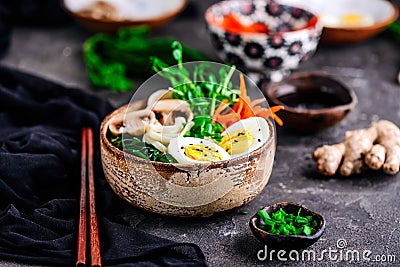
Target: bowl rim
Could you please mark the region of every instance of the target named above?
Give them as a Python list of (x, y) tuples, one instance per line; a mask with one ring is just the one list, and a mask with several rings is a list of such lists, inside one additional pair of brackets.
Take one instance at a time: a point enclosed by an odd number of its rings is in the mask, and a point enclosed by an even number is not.
[[(264, 149), (274, 146), (273, 150), (276, 150), (276, 143), (277, 136), (275, 128), (275, 124), (272, 120), (267, 120), (270, 132), (267, 141), (261, 146), (252, 152), (233, 159), (224, 160), (205, 164), (193, 164), (171, 163), (160, 162), (147, 160), (121, 150), (111, 144), (107, 137), (109, 121), (116, 114), (120, 112), (124, 112), (128, 108), (131, 103), (122, 106), (116, 109), (106, 116), (103, 120), (100, 126), (100, 141), (105, 145), (107, 149), (112, 151), (118, 157), (129, 158), (134, 159), (136, 163), (143, 164), (151, 164), (155, 167), (160, 168), (170, 168), (187, 169), (189, 170), (194, 167), (198, 166), (207, 165), (206, 169), (216, 168), (220, 167), (224, 167), (230, 165), (235, 164), (236, 161), (240, 161), (246, 158), (250, 158), (255, 156), (261, 154)], [(145, 100), (142, 100), (135, 103), (141, 102), (145, 103)]]
[(308, 213), (316, 216), (319, 220), (318, 224), (319, 228), (314, 234), (309, 236), (301, 235), (283, 235), (273, 234), (266, 231), (258, 227), (257, 223), (260, 219), (256, 212), (250, 219), (249, 224), (251, 229), (258, 231), (266, 236), (283, 238), (286, 239), (293, 238), (305, 240), (314, 240), (318, 239), (322, 235), (325, 230), (326, 224), (324, 217), (320, 214), (312, 210), (301, 204), (293, 202), (279, 202), (264, 207), (259, 210), (265, 210), (269, 208), (274, 209), (280, 206), (286, 207), (287, 206), (293, 206), (301, 209)]
[[(320, 16), (319, 16), (313, 11), (300, 6), (291, 5), (288, 3), (276, 1), (280, 5), (291, 7), (295, 7), (307, 12), (313, 15), (308, 21), (312, 19), (316, 19), (316, 22), (304, 28), (283, 32), (259, 33), (250, 33), (248, 32), (240, 33), (241, 36), (251, 36), (258, 37), (273, 36), (277, 34), (284, 36), (289, 35), (298, 34), (308, 32), (312, 29), (318, 29), (322, 30), (323, 26), (322, 21)], [(225, 32), (231, 32), (221, 26), (216, 25), (212, 22), (211, 18), (212, 14), (212, 10), (218, 6), (230, 5), (230, 3), (234, 2), (242, 4), (244, 3), (263, 2), (267, 3), (267, 1), (255, 0), (222, 0), (224, 1), (217, 2), (213, 4), (207, 8), (204, 15), (206, 22), (209, 27), (213, 27), (221, 30)]]
[(181, 5), (176, 7), (174, 10), (167, 13), (161, 15), (157, 17), (153, 17), (148, 19), (141, 19), (137, 20), (127, 19), (116, 20), (104, 19), (98, 19), (91, 17), (80, 15), (79, 13), (71, 11), (65, 4), (65, 0), (61, 0), (61, 5), (64, 10), (69, 14), (75, 18), (79, 20), (83, 20), (92, 22), (93, 23), (101, 23), (110, 25), (115, 24), (125, 25), (138, 24), (147, 24), (162, 21), (168, 20), (174, 17), (180, 13), (185, 9), (188, 4), (188, 0), (181, 0), (182, 4)]
[[(332, 76), (328, 74), (321, 71), (314, 71), (310, 72), (298, 72), (291, 74), (286, 80), (271, 85), (265, 90), (266, 94), (270, 101), (276, 105), (281, 105), (285, 107), (283, 111), (293, 113), (304, 115), (314, 114), (318, 114), (335, 111), (344, 110), (348, 109), (351, 110), (357, 105), (358, 101), (357, 95), (354, 90)], [(301, 78), (308, 76), (316, 76), (324, 78), (334, 82), (338, 84), (349, 96), (351, 100), (348, 104), (342, 104), (331, 107), (319, 109), (311, 109), (313, 108), (302, 109), (294, 107), (289, 106), (285, 103), (279, 100), (272, 92), (275, 91), (274, 89), (279, 87), (280, 85), (287, 84), (289, 80)]]
[(323, 25), (323, 28), (328, 30), (345, 31), (361, 31), (359, 30), (366, 31), (377, 30), (385, 27), (396, 20), (398, 18), (399, 14), (399, 9), (397, 5), (391, 0), (386, 0), (385, 3), (389, 4), (392, 9), (393, 13), (392, 16), (387, 18), (387, 19), (379, 21), (375, 21), (373, 25), (368, 26), (354, 27), (344, 26), (346, 27), (331, 27)]

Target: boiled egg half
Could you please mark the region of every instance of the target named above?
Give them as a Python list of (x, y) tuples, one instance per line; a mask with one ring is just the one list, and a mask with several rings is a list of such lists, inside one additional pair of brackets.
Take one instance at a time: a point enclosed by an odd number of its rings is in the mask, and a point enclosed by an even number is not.
[(230, 155), (225, 150), (215, 143), (210, 140), (197, 138), (193, 137), (183, 137), (179, 136), (171, 140), (168, 146), (168, 153), (172, 155), (176, 159), (178, 163), (188, 164), (195, 163), (207, 163), (231, 159)]
[(267, 140), (270, 134), (268, 125), (267, 121), (263, 118), (259, 117), (249, 117), (251, 118), (244, 119), (237, 122), (228, 127), (222, 134), (223, 138), (219, 143), (220, 148), (221, 147), (230, 154), (232, 158), (239, 157), (252, 152), (262, 146)]

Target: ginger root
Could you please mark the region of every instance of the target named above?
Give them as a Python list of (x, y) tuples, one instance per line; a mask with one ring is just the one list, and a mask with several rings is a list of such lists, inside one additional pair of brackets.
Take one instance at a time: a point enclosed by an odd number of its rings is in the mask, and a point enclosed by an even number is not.
[(369, 128), (345, 132), (345, 139), (342, 143), (331, 145), (325, 145), (316, 149), (313, 153), (313, 158), (317, 163), (317, 170), (324, 175), (334, 175), (339, 168), (340, 175), (347, 176), (353, 174), (357, 174), (368, 168), (377, 170), (383, 167), (384, 172), (392, 175), (399, 172), (400, 164), (400, 128), (390, 121), (382, 120), (377, 122), (372, 123)]

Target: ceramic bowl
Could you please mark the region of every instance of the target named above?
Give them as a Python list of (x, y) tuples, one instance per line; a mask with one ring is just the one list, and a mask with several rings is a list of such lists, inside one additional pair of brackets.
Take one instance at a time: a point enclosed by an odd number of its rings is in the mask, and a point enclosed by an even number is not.
[(372, 37), (378, 34), (387, 28), (397, 18), (399, 13), (397, 5), (393, 1), (387, 0), (366, 0), (362, 1), (346, 0), (327, 1), (319, 0), (311, 0), (307, 1), (297, 0), (289, 0), (312, 9), (320, 15), (324, 28), (321, 38), (321, 42), (336, 44), (353, 43), (362, 41)]
[[(324, 27), (322, 37), (322, 41), (328, 43), (351, 43), (363, 41), (376, 35), (386, 29), (398, 16), (398, 8), (392, 1), (376, 0), (357, 1), (347, 0), (341, 0), (337, 1), (325, 1), (324, 12), (322, 16)], [(346, 16), (355, 19), (356, 21), (352, 23), (343, 23), (343, 19), (346, 19)]]
[[(274, 81), (282, 80), (290, 71), (297, 68), (301, 62), (309, 58), (316, 50), (322, 29), (322, 25), (316, 15), (304, 9), (293, 6), (282, 4), (278, 1), (268, 0), (233, 0), (219, 2), (209, 7), (205, 13), (205, 17), (212, 44), (220, 58), (224, 61), (235, 65), (240, 69), (250, 72), (255, 72), (262, 73), (266, 76)], [(229, 16), (234, 16), (242, 25), (250, 25), (256, 23), (261, 23), (268, 27), (268, 31), (264, 32), (238, 32), (231, 27), (225, 25), (224, 20)]]
[(303, 249), (315, 243), (322, 235), (325, 229), (325, 221), (322, 215), (316, 213), (304, 206), (296, 203), (288, 202), (281, 202), (262, 208), (270, 215), (274, 212), (282, 208), (285, 212), (294, 214), (298, 213), (299, 208), (301, 208), (300, 216), (307, 216), (311, 215), (313, 219), (317, 221), (316, 231), (313, 235), (309, 236), (301, 235), (282, 235), (272, 234), (260, 228), (259, 229), (260, 222), (260, 218), (256, 213), (250, 220), (249, 225), (255, 237), (260, 241), (268, 246), (268, 248), (281, 249), (287, 250), (298, 249)]
[(269, 102), (274, 105), (282, 105), (285, 109), (279, 112), (279, 116), (284, 121), (284, 126), (288, 126), (298, 131), (308, 133), (323, 130), (336, 124), (343, 120), (357, 104), (358, 100), (354, 91), (343, 83), (324, 73), (320, 72), (305, 72), (301, 73), (294, 73), (288, 77), (285, 81), (278, 83), (273, 83), (266, 89), (265, 93)]
[[(101, 158), (106, 179), (116, 194), (136, 207), (159, 214), (182, 217), (208, 217), (216, 213), (226, 211), (244, 204), (255, 198), (267, 184), (272, 170), (276, 145), (274, 125), (268, 120), (270, 134), (265, 144), (248, 155), (229, 160), (214, 162), (201, 169), (191, 164), (177, 164), (157, 162), (152, 162), (127, 153), (113, 146), (107, 138), (110, 119), (119, 114), (125, 114), (128, 104), (116, 110), (105, 118), (101, 125)], [(134, 110), (145, 108), (145, 102), (134, 102), (129, 104), (129, 109)]]
[(72, 0), (62, 0), (62, 5), (66, 11), (85, 27), (95, 32), (104, 32), (113, 33), (122, 27), (128, 27), (142, 25), (146, 25), (150, 28), (160, 27), (171, 20), (181, 12), (183, 11), (187, 4), (187, 0), (171, 0), (167, 1), (147, 0), (145, 1), (141, 0), (137, 1), (121, 0), (117, 1), (107, 0), (100, 1), (94, 0), (84, 0), (80, 1)]

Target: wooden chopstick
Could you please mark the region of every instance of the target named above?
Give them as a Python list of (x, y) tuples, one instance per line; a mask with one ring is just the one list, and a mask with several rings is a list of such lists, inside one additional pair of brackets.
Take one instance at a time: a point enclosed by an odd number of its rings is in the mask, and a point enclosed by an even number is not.
[(100, 242), (99, 240), (98, 223), (96, 211), (95, 198), (94, 171), (93, 173), (93, 134), (92, 129), (88, 128), (87, 130), (88, 148), (88, 173), (89, 195), (89, 219), (90, 239), (91, 261), (91, 266), (101, 267)]
[(86, 183), (87, 178), (86, 174), (87, 172), (86, 168), (87, 154), (87, 139), (86, 128), (82, 128), (81, 143), (82, 141), (81, 148), (81, 176), (80, 199), (80, 209), (79, 216), (78, 235), (77, 250), (77, 254), (76, 267), (82, 267), (86, 265), (86, 242), (87, 244), (86, 235), (86, 192), (87, 188)]
[[(85, 267), (87, 259), (86, 254), (87, 250), (86, 246), (87, 242), (86, 234), (87, 230), (87, 222), (89, 223), (90, 243), (90, 266), (95, 267), (101, 267), (100, 241), (99, 240), (98, 223), (96, 211), (95, 198), (94, 173), (93, 168), (93, 133), (91, 128), (83, 128), (82, 131), (81, 168), (81, 179), (80, 202), (80, 208), (78, 234), (77, 254), (76, 267)], [(89, 212), (89, 221), (86, 220), (87, 213), (86, 208), (86, 203), (87, 199), (86, 194), (88, 190)], [(88, 187), (87, 184), (87, 179), (88, 181)]]

